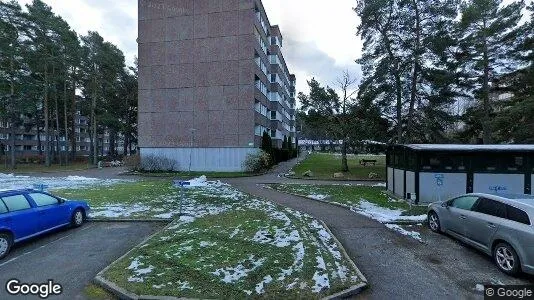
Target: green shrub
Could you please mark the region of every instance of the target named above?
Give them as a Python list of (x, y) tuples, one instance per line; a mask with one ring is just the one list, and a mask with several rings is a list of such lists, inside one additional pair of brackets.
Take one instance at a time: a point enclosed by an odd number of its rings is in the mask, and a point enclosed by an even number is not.
[(253, 173), (259, 173), (268, 170), (272, 165), (272, 161), (271, 156), (266, 152), (262, 150), (256, 153), (252, 153), (248, 154), (243, 164), (243, 168), (244, 168), (246, 172)]

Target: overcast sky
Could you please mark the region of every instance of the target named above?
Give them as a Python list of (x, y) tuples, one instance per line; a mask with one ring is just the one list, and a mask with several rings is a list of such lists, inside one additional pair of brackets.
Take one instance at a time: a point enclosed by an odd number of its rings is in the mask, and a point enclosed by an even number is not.
[[(358, 19), (352, 8), (356, 5), (356, 0), (263, 0), (271, 24), (280, 26), (284, 39), (284, 55), (290, 71), (297, 75), (297, 91), (308, 92), (306, 80), (314, 77), (322, 83), (335, 87), (337, 79), (343, 71), (347, 70), (356, 77), (361, 77), (360, 68), (354, 61), (361, 55), (362, 42), (356, 35)], [(114, 43), (125, 53), (128, 63), (132, 63), (134, 56), (137, 56), (137, 0), (44, 0), (47, 4), (51, 5), (54, 11), (61, 16), (80, 34), (85, 34), (90, 30), (99, 32), (105, 39)], [(22, 4), (30, 3), (32, 0), (17, 0)], [(504, 0), (509, 3), (513, 0)]]
[[(284, 39), (284, 55), (290, 71), (297, 75), (297, 90), (307, 92), (306, 80), (314, 76), (324, 84), (335, 85), (335, 80), (346, 68), (356, 76), (360, 74), (359, 68), (354, 61), (359, 56), (361, 49), (361, 42), (356, 36), (357, 16), (352, 10), (356, 0), (337, 0), (333, 1), (319, 0), (263, 0), (271, 24), (280, 26)], [(83, 35), (90, 30), (99, 32), (105, 39), (114, 43), (126, 54), (127, 62), (131, 63), (137, 54), (137, 0), (44, 0), (54, 11), (65, 19), (78, 34)], [(18, 0), (23, 5), (31, 2), (31, 0)]]

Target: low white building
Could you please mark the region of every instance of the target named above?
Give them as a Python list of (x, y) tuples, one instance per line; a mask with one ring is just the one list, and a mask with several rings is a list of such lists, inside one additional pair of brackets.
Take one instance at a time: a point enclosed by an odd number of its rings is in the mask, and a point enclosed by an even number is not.
[(534, 145), (435, 145), (415, 144), (413, 145), (396, 145), (388, 147), (387, 156), (387, 189), (396, 195), (405, 199), (411, 199), (418, 203), (427, 203), (445, 200), (467, 193), (477, 192), (495, 194), (532, 194), (532, 186), (534, 166)]

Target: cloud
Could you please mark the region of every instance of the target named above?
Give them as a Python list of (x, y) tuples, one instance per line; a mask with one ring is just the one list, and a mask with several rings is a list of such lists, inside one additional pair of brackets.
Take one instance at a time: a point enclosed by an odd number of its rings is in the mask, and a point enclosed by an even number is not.
[(334, 58), (330, 56), (319, 48), (316, 42), (311, 41), (305, 42), (290, 40), (286, 40), (283, 51), (286, 56), (285, 58), (288, 63), (289, 67), (297, 76), (297, 89), (301, 92), (307, 93), (309, 89), (306, 81), (313, 77), (323, 85), (328, 85), (335, 89), (337, 88), (336, 79), (340, 77), (344, 71), (348, 71), (353, 77), (361, 78), (361, 69), (359, 65), (354, 62), (345, 64), (338, 64)]

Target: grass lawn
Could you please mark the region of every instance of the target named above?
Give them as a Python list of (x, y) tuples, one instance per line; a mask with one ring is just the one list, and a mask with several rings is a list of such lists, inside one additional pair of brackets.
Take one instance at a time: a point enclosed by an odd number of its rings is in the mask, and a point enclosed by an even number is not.
[[(91, 217), (108, 218), (130, 218), (134, 219), (145, 218), (156, 218), (169, 219), (179, 212), (179, 205), (180, 191), (172, 185), (171, 180), (147, 180), (141, 181), (120, 183), (104, 187), (100, 186), (95, 186), (76, 189), (65, 189), (53, 190), (50, 192), (68, 199), (82, 199), (87, 201), (91, 207)], [(189, 209), (192, 204), (191, 201), (184, 201), (184, 207)]]
[(95, 168), (87, 163), (72, 163), (66, 166), (63, 166), (58, 164), (54, 164), (47, 168), (44, 164), (17, 164), (16, 169), (12, 169), (8, 166), (6, 166), (3, 160), (0, 166), (0, 173), (12, 173), (16, 174), (21, 173), (48, 173), (64, 171), (72, 171), (83, 170)]
[[(295, 178), (309, 179), (302, 176), (304, 172), (311, 170), (314, 176), (310, 179), (334, 179), (332, 174), (341, 172), (341, 154), (314, 153), (296, 166), (294, 168)], [(347, 155), (349, 170), (341, 180), (369, 180), (369, 173), (376, 173), (378, 176), (377, 180), (386, 180), (386, 173), (385, 156), (361, 155)], [(375, 166), (368, 166), (364, 167), (359, 164), (360, 159), (378, 160)]]
[(92, 300), (112, 300), (119, 299), (100, 287), (92, 284), (87, 285), (84, 290), (84, 295), (85, 295), (87, 299)]
[(400, 219), (404, 216), (418, 216), (426, 214), (426, 206), (411, 206), (405, 201), (395, 199), (388, 195), (383, 187), (379, 186), (362, 186), (340, 185), (309, 185), (287, 184), (269, 185), (273, 189), (297, 195), (331, 202), (335, 202), (350, 206), (353, 210), (364, 213), (370, 210), (379, 210), (383, 207), (383, 213), (388, 215), (388, 210), (398, 211)]
[(341, 253), (337, 243), (320, 222), (309, 216), (245, 194), (228, 185), (217, 182), (207, 182), (205, 186), (185, 189), (186, 202), (185, 212), (195, 217), (178, 216), (178, 192), (169, 181), (153, 180), (118, 184), (108, 187), (97, 187), (74, 190), (59, 190), (55, 192), (66, 197), (88, 199), (96, 215), (120, 217), (176, 217), (168, 227), (108, 269), (104, 277), (131, 292), (144, 295), (169, 296), (192, 298), (227, 298), (238, 299), (263, 297), (268, 298), (322, 298), (363, 282), (359, 273)]

